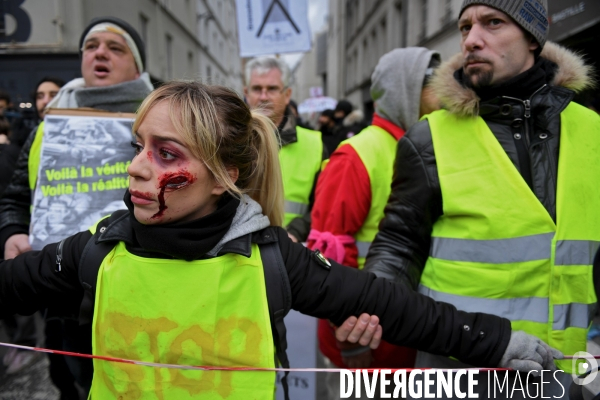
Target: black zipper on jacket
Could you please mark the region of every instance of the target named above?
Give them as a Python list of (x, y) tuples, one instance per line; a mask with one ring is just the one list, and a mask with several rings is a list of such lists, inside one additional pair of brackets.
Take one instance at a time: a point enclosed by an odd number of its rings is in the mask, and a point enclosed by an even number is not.
[(61, 272), (62, 270), (62, 264), (61, 266), (62, 258), (62, 251), (64, 242), (64, 238), (63, 240), (61, 240), (57, 246), (56, 253), (56, 264), (54, 273), (55, 272)]
[(531, 145), (530, 131), (531, 109), (531, 99), (539, 92), (548, 85), (544, 84), (531, 95), (529, 99), (523, 100), (517, 98), (506, 96), (502, 96), (503, 99), (509, 99), (523, 103), (524, 107), (524, 136), (521, 141), (515, 138), (513, 132), (513, 138), (516, 148), (520, 166), (519, 170), (523, 178), (532, 191), (535, 193), (533, 185), (533, 170), (532, 170), (530, 153), (529, 149)]

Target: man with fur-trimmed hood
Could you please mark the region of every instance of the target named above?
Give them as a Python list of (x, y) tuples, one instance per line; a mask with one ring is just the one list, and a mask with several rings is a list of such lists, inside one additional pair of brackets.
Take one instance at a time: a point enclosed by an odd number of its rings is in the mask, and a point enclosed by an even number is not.
[[(458, 25), (461, 36), (461, 52), (437, 69), (431, 85), (443, 104), (444, 110), (433, 113), (410, 129), (399, 143), (391, 195), (380, 228), (367, 256), (366, 269), (412, 288), (437, 300), (452, 303), (460, 310), (492, 313), (511, 319), (513, 330), (534, 335), (569, 356), (586, 349), (586, 334), (596, 301), (592, 276), (592, 261), (600, 243), (600, 157), (600, 116), (572, 101), (574, 94), (592, 86), (591, 71), (579, 56), (553, 43), (547, 42), (548, 18), (546, 0), (464, 0), (460, 10)], [(544, 395), (567, 398), (573, 368), (570, 360), (555, 362), (564, 373), (556, 373), (556, 379), (542, 378)], [(419, 352), (416, 367), (462, 368), (454, 360)], [(499, 332), (465, 326), (472, 334), (472, 343), (498, 336)], [(514, 333), (506, 341), (521, 350), (512, 355), (516, 361), (529, 347)], [(450, 334), (447, 342), (439, 344), (441, 348), (452, 347), (453, 340)], [(508, 388), (514, 387), (515, 375), (509, 374)], [(506, 352), (499, 365), (510, 366)], [(486, 376), (479, 379), (484, 390)]]

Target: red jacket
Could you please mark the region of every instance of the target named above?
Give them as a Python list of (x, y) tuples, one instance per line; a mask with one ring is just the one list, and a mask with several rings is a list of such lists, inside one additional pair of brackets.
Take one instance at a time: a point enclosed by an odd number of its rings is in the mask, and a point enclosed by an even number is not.
[[(356, 234), (366, 219), (371, 205), (371, 193), (370, 180), (365, 166), (352, 146), (344, 144), (334, 151), (326, 168), (321, 172), (316, 186), (315, 201), (312, 211), (311, 234), (306, 245), (313, 250), (318, 237), (328, 236), (328, 243), (319, 245), (320, 249), (325, 255), (346, 266), (357, 268), (358, 250), (353, 240), (347, 240)], [(392, 345), (383, 341), (379, 348), (373, 352), (372, 368), (401, 368), (414, 366), (415, 350)], [(322, 353), (338, 367), (345, 367), (334, 335), (335, 329), (327, 320), (320, 320), (318, 331), (319, 343)], [(372, 125), (381, 127), (398, 140), (405, 134), (403, 129), (375, 114)], [(336, 259), (333, 242), (338, 239), (338, 247), (344, 246), (343, 259)]]

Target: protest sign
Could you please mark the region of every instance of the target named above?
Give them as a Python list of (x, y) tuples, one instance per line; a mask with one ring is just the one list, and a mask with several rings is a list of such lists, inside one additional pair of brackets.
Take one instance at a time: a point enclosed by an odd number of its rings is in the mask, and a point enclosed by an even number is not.
[(95, 110), (50, 110), (45, 117), (37, 183), (34, 193), (33, 206), (30, 228), (30, 242), (34, 250), (39, 250), (47, 244), (57, 242), (80, 231), (86, 230), (101, 218), (119, 209), (124, 209), (125, 205), (122, 199), (129, 182), (126, 170), (135, 152), (130, 144), (132, 139), (131, 132), (134, 114), (100, 112)]
[(310, 51), (311, 46), (311, 39), (309, 27), (307, 1), (303, 0), (237, 0), (236, 4), (240, 49), (240, 57), (251, 57), (263, 54), (269, 54)]
[(298, 112), (301, 114), (306, 114), (325, 111), (323, 110), (327, 109), (335, 109), (338, 101), (330, 97), (311, 97), (301, 102), (298, 106)]

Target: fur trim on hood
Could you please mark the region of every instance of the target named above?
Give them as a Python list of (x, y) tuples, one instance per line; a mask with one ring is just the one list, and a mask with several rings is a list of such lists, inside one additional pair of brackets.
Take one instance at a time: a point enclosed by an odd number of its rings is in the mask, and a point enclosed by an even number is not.
[[(478, 115), (480, 99), (472, 89), (464, 87), (453, 76), (454, 72), (462, 67), (463, 54), (459, 53), (441, 65), (435, 72), (430, 84), (443, 105), (443, 107), (452, 113), (465, 116), (473, 116)], [(564, 87), (577, 93), (586, 89), (594, 87), (595, 82), (592, 76), (593, 70), (591, 66), (585, 64), (581, 56), (555, 43), (547, 42), (540, 56), (557, 64), (558, 68), (551, 85)]]
[(347, 127), (352, 125), (356, 123), (359, 123), (364, 120), (364, 113), (359, 109), (355, 109), (344, 118), (343, 122), (343, 126)]

